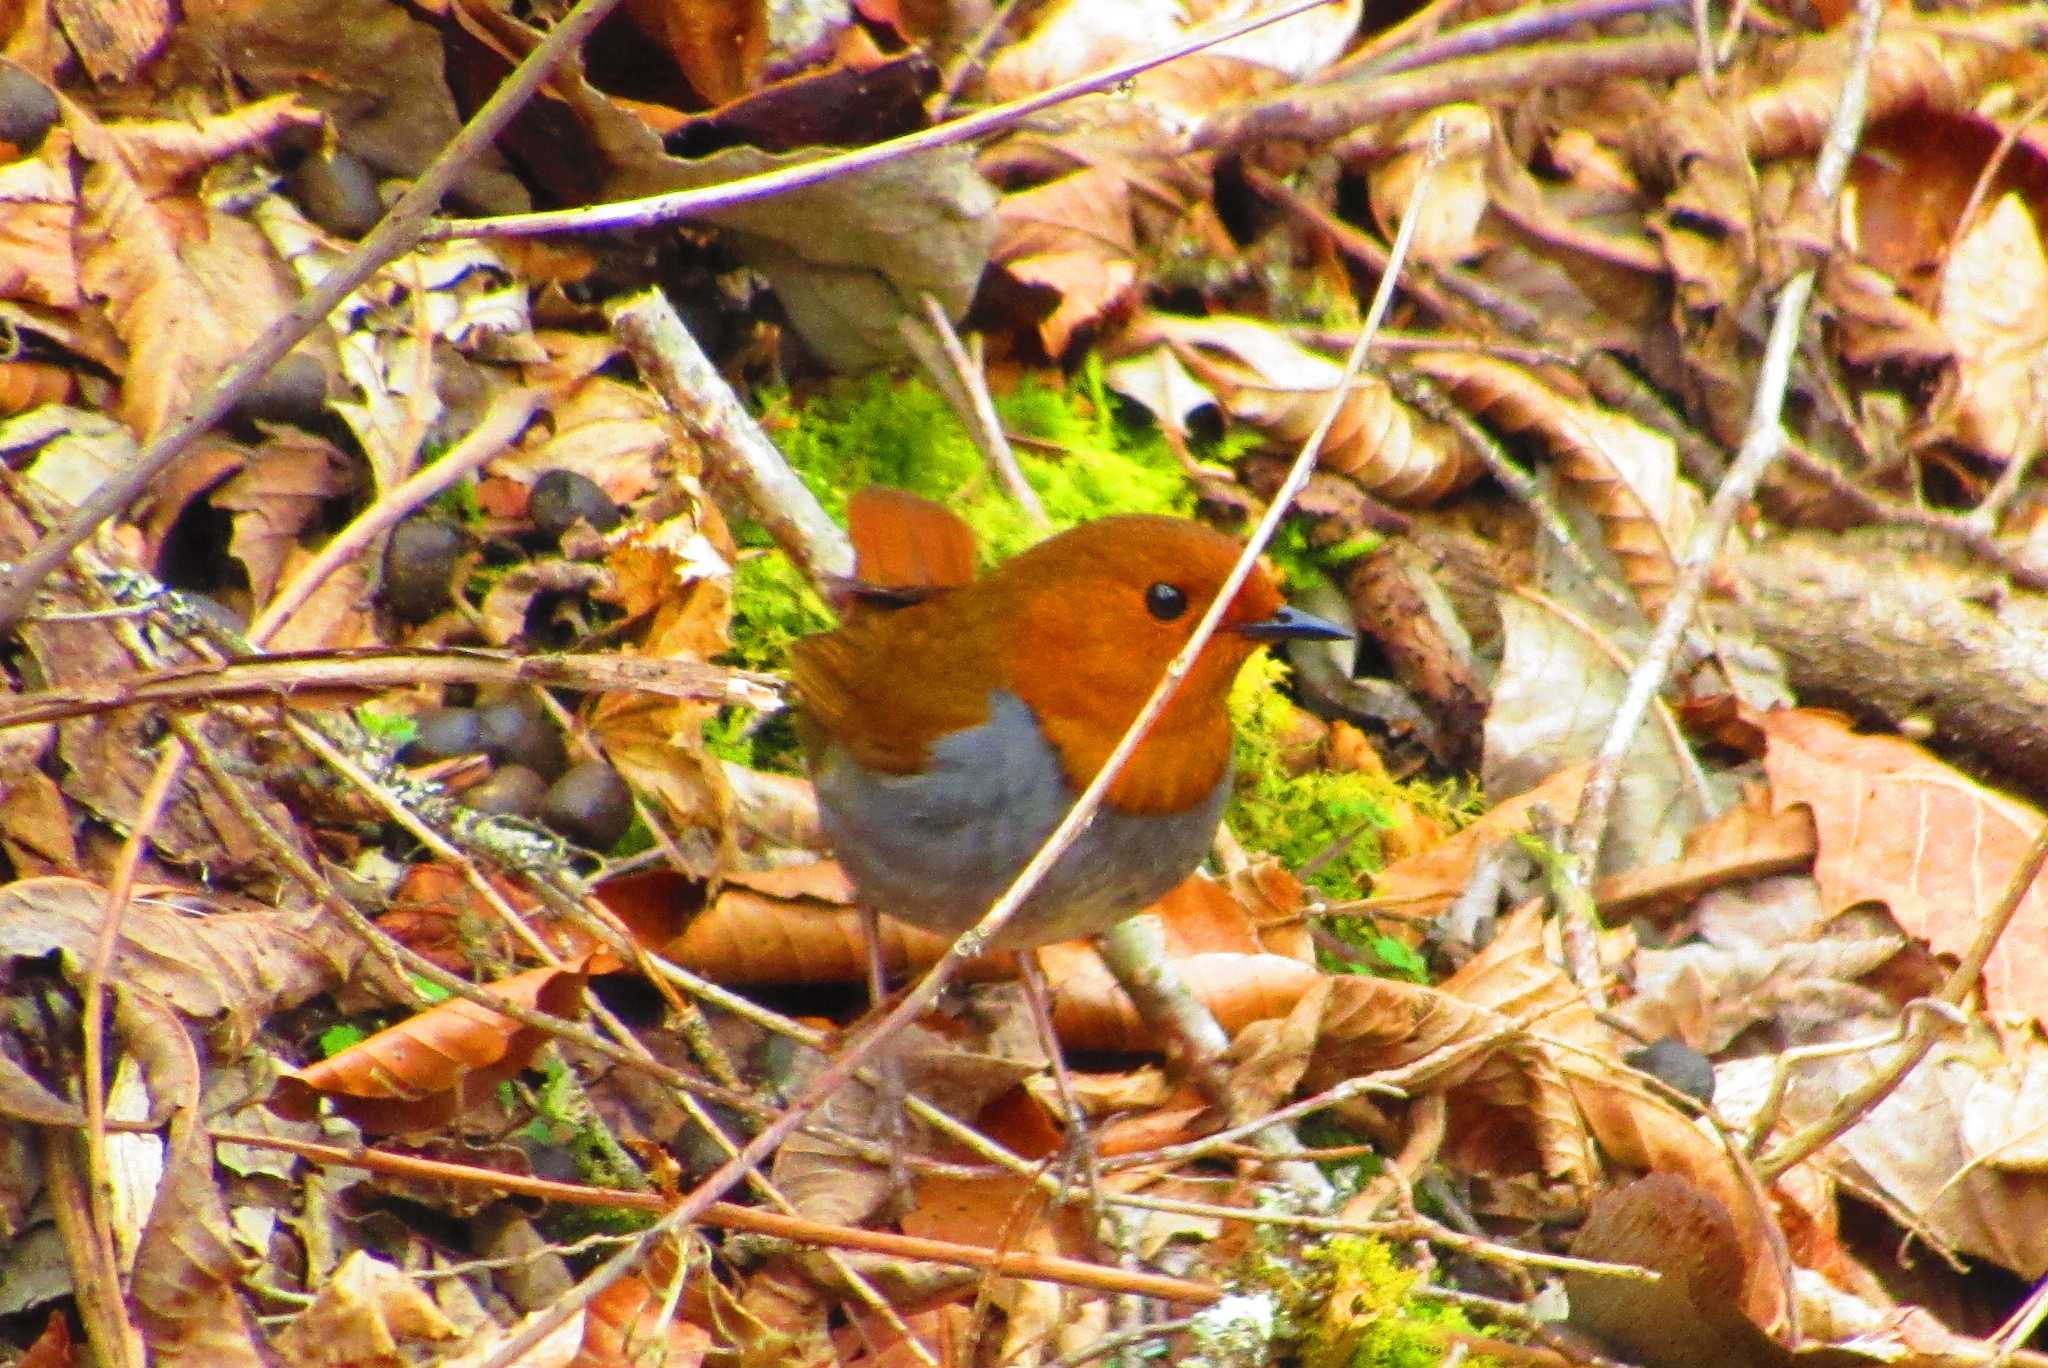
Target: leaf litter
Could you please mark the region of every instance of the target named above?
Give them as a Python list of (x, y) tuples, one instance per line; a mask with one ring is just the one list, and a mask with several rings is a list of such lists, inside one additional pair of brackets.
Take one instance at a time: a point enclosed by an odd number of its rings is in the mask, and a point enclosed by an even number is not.
[[(0, 1310), (9, 1353), (34, 1364), (1059, 1363), (1170, 1353), (1205, 1361), (2032, 1362), (2046, 1105), (2038, 868), (2048, 289), (2048, 17), (2038, 5), (1886, 13), (1867, 49), (1842, 5), (1693, 17), (1665, 3), (1310, 8), (1145, 71), (1144, 58), (1281, 6), (869, 4), (796, 16), (753, 3), (624, 6), (456, 179), (452, 200), (196, 442), (178, 420), (357, 241), (551, 26), (550, 16), (459, 0), (309, 24), (278, 6), (82, 7), (58, 0), (5, 15), (0, 97), (0, 560), (18, 564), (66, 513), (166, 449), (13, 626), (0, 752)], [(850, 887), (822, 845), (758, 630), (826, 620), (822, 517), (875, 469), (955, 504), (1008, 545), (1040, 533), (1003, 491), (1029, 481), (1058, 520), (1145, 506), (1241, 524), (1320, 417), (1371, 289), (1395, 271), (1398, 304), (1275, 554), (1294, 594), (1351, 613), (1374, 650), (1257, 675), (1237, 707), (1259, 765), (1204, 871), (1155, 907), (1151, 948), (1071, 943), (1041, 953), (1094, 1156), (1081, 1172), (1008, 956), (967, 963), (949, 997), (879, 1060), (910, 1085), (899, 1116), (872, 1075), (847, 1084), (739, 1187), (698, 1187), (843, 1055), (863, 1019), (866, 950)], [(1775, 461), (1711, 564), (1688, 549), (1752, 419), (1772, 301), (1813, 270)], [(1702, 574), (1709, 590), (1634, 746), (1602, 749), (1657, 622)], [(1834, 203), (1811, 186), (1853, 70), (1870, 76), (1859, 147)], [(630, 199), (796, 174), (815, 183), (670, 220)], [(793, 469), (754, 437), (853, 414), (861, 463), (811, 443)], [(1559, 855), (1592, 781), (1619, 785), (1595, 869)], [(663, 287), (691, 351), (662, 352), (616, 320), (646, 287)], [(879, 910), (888, 973), (919, 974), (947, 948)], [(1129, 72), (1017, 119), (992, 110), (1123, 64)], [(971, 144), (919, 140), (962, 112), (990, 120)], [(570, 208), (544, 240), (488, 216)], [(884, 370), (864, 412), (833, 373)], [(895, 137), (903, 148), (837, 175), (835, 157)]]

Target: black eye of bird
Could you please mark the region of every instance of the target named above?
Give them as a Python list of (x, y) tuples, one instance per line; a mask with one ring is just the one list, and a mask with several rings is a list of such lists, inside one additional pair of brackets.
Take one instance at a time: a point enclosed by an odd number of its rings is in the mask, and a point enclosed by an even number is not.
[(1145, 599), (1147, 608), (1151, 615), (1162, 622), (1177, 619), (1185, 613), (1188, 605), (1184, 591), (1169, 583), (1155, 582), (1146, 589)]

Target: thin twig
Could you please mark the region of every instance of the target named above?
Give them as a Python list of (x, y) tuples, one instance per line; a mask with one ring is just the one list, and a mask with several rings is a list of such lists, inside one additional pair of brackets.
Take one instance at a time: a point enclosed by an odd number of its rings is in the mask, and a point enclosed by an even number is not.
[[(1601, 998), (1590, 892), (1625, 759), (1653, 698), (1661, 690), (1704, 593), (1709, 574), (1731, 527), (1786, 443), (1781, 419), (1791, 366), (1818, 271), (1810, 267), (1789, 279), (1778, 296), (1758, 374), (1750, 419), (1738, 454), (1705, 512), (1678, 566), (1669, 600), (1630, 679), (1587, 782), (1570, 835), (1571, 882), (1580, 895), (1564, 916), (1562, 928), (1567, 965), (1581, 987)], [(1815, 172), (1816, 199), (1832, 206), (1840, 192), (1864, 124), (1871, 66), (1882, 15), (1882, 0), (1859, 0), (1853, 53)]]
[[(1945, 1014), (1931, 1010), (1917, 1015), (1913, 1028), (1892, 1058), (1855, 1089), (1841, 1098), (1827, 1116), (1798, 1133), (1756, 1163), (1757, 1174), (1767, 1183), (1827, 1144), (1887, 1097), (1904, 1077), (1925, 1058), (1940, 1035)], [(1959, 1008), (1976, 988), (1986, 962), (2048, 861), (2048, 821), (2044, 821), (1993, 910), (1984, 920), (1969, 949), (1949, 975), (1935, 999)]]
[(19, 562), (0, 568), (0, 632), (11, 628), (28, 606), (36, 590), (61, 561), (99, 525), (122, 510), (202, 434), (219, 423), (299, 340), (312, 331), (342, 300), (380, 268), (416, 244), (435, 207), (470, 163), (499, 135), (557, 65), (587, 37), (619, 0), (580, 0), (514, 70), (382, 220), (340, 264), (233, 362), (215, 385), (155, 440), (117, 477), (107, 481)]
[(1115, 86), (1148, 70), (1209, 49), (1332, 2), (1328, 0), (1299, 0), (1292, 4), (1218, 29), (1206, 30), (1156, 52), (1113, 65), (1039, 93), (985, 109), (962, 119), (802, 164), (708, 186), (625, 201), (561, 210), (437, 223), (423, 234), (427, 240), (508, 236), (650, 227), (696, 217), (737, 204), (752, 203), (937, 149), (968, 142), (1009, 127), (1042, 110)]
[(1589, 24), (1674, 9), (1686, 0), (1564, 0), (1560, 3), (1524, 7), (1458, 26), (1435, 37), (1408, 42), (1398, 40), (1426, 10), (1374, 39), (1318, 78), (1316, 84), (1351, 83), (1497, 52)]
[(923, 311), (949, 369), (943, 372), (931, 367), (943, 393), (966, 407), (960, 415), (1004, 491), (1037, 527), (1048, 526), (1048, 519), (1038, 495), (1025, 478), (997, 414), (982, 368), (971, 359), (939, 301), (927, 291), (921, 297)]
[(928, 112), (931, 119), (937, 121), (944, 117), (1004, 30), (1020, 5), (1021, 0), (1001, 0), (972, 40), (964, 47), (933, 100)]
[[(698, 1214), (700, 1223), (812, 1245), (859, 1250), (904, 1259), (943, 1263), (999, 1276), (1041, 1280), (1113, 1292), (1128, 1291), (1194, 1305), (1210, 1305), (1222, 1295), (1215, 1286), (1163, 1275), (1121, 1269), (1058, 1256), (1016, 1251), (1000, 1252), (977, 1246), (835, 1225), (719, 1201)], [(263, 1133), (213, 1129), (212, 1140), (290, 1153), (317, 1163), (363, 1169), (409, 1179), (466, 1186), (571, 1205), (667, 1213), (670, 1197), (628, 1189), (599, 1188), (368, 1148), (336, 1146)]]
[(607, 318), (640, 372), (703, 450), (707, 480), (715, 491), (730, 492), (817, 587), (855, 573), (851, 541), (792, 470), (658, 289), (649, 289), (608, 307)]

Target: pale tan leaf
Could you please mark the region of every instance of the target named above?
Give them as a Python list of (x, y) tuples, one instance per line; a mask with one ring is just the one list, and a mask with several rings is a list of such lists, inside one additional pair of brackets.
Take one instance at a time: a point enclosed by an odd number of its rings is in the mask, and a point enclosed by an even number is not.
[[(1391, 241), (1412, 198), (1415, 185), (1435, 155), (1435, 165), (1409, 250), (1413, 260), (1438, 265), (1453, 264), (1476, 254), (1483, 246), (1477, 229), (1489, 206), (1487, 150), (1493, 136), (1493, 121), (1485, 109), (1473, 104), (1452, 104), (1435, 109), (1410, 121), (1402, 131), (1387, 160), (1372, 171), (1370, 194), (1375, 217)], [(1442, 155), (1432, 153), (1441, 128)]]
[(2044, 254), (2039, 222), (2018, 193), (2000, 196), (1981, 219), (1964, 231), (1955, 244), (1942, 277), (1936, 319), (1955, 344), (1960, 384), (1954, 399), (1959, 436), (2000, 461), (2026, 461), (2037, 455), (2048, 440), (2048, 254)]
[(76, 309), (83, 293), (71, 239), (78, 210), (76, 189), (68, 168), (72, 147), (70, 136), (59, 126), (51, 129), (35, 156), (0, 165), (0, 299), (23, 300), (62, 310)]
[(458, 1338), (462, 1333), (406, 1273), (358, 1248), (349, 1253), (309, 1306), (278, 1334), (276, 1347), (302, 1368), (398, 1368), (410, 1362), (401, 1341), (440, 1341)]
[[(1484, 776), (1487, 792), (1497, 798), (1519, 794), (1564, 769), (1591, 759), (1601, 746), (1628, 676), (1615, 652), (1581, 624), (1567, 620), (1554, 608), (1511, 594), (1499, 602), (1507, 643), (1486, 725)], [(1660, 703), (1626, 754), (1612, 824), (1603, 851), (1601, 873), (1672, 861), (1682, 853), (1682, 837), (1722, 806), (1668, 710)]]
[[(1891, 736), (1854, 734), (1839, 716), (1808, 710), (1770, 713), (1763, 722), (1768, 740), (1765, 762), (1776, 806), (1804, 805), (1813, 811), (1819, 845), (1814, 874), (1831, 911), (1870, 901), (1884, 905), (1907, 933), (1925, 940), (1938, 953), (1959, 957), (1967, 950), (2041, 827), (2037, 810), (1975, 782), (1913, 743)], [(2048, 1018), (2048, 1002), (2037, 967), (2048, 953), (2048, 880), (2035, 880), (1984, 968), (1985, 1002), (1996, 1013)]]

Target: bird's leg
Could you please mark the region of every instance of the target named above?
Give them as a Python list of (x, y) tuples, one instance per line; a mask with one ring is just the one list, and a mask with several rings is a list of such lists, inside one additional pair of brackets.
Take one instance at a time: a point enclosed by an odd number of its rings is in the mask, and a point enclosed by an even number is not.
[[(907, 1092), (901, 1056), (894, 1050), (884, 1050), (874, 1063), (879, 1083), (879, 1135), (888, 1152), (890, 1187), (896, 1207), (907, 1209), (913, 1193), (907, 1159), (908, 1130)], [(863, 898), (858, 904), (863, 935), (867, 951), (871, 1014), (879, 1019), (888, 995), (887, 972), (878, 911)]]
[(1035, 950), (1021, 950), (1017, 957), (1027, 1004), (1048, 1055), (1057, 1093), (1067, 1118), (1060, 1162), (1063, 1188), (1074, 1185), (1077, 1176), (1084, 1180), (1090, 1215), (1091, 1239), (1101, 1226), (1101, 1193), (1099, 1168), (1087, 1114), (1076, 1092), (1054, 1027), (1048, 987)]

